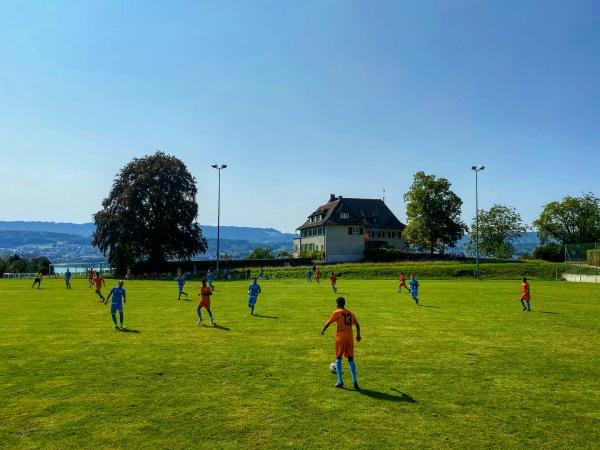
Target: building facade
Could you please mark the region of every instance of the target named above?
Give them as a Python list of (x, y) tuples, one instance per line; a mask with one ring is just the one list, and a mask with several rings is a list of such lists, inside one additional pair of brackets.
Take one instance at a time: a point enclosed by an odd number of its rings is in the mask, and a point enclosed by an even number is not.
[(318, 207), (313, 213), (309, 215), (305, 223), (298, 227), (299, 236), (294, 239), (294, 257), (300, 257), (302, 252), (323, 252), (325, 262), (342, 262), (359, 261), (363, 259), (365, 247), (385, 247), (404, 248), (404, 242), (402, 238), (402, 232), (405, 227), (396, 217), (381, 199), (369, 199), (345, 198), (331, 194), (328, 202)]

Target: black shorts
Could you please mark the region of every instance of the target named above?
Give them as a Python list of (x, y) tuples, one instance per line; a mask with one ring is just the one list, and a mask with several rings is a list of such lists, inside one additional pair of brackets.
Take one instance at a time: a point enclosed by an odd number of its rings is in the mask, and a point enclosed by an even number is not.
[(34, 283), (34, 284), (39, 283), (41, 283), (41, 279), (37, 278), (35, 278)]

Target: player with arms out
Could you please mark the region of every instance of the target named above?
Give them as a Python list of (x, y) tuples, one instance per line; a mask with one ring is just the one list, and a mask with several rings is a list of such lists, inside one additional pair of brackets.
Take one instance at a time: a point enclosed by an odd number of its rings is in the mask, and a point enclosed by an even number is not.
[(40, 289), (43, 276), (40, 270), (35, 274), (35, 278), (31, 288), (34, 288), (36, 285), (37, 284), (38, 289)]
[(521, 287), (521, 293), (520, 300), (523, 307), (523, 311), (531, 312), (530, 302), (531, 298), (530, 291), (530, 286), (528, 282), (526, 277), (525, 276), (522, 280)]
[[(113, 287), (110, 291), (107, 297), (106, 304), (112, 297), (111, 306), (111, 316), (114, 324), (113, 327), (115, 329), (124, 329), (123, 323), (124, 319), (123, 312), (123, 305), (126, 301), (126, 292), (123, 287), (124, 283), (123, 281), (119, 281), (117, 287)], [(119, 312), (119, 324), (117, 321), (116, 313)]]
[(342, 358), (347, 357), (350, 368), (354, 387), (357, 391), (360, 389), (358, 384), (354, 359), (354, 339), (352, 325), (356, 326), (356, 341), (361, 342), (360, 326), (354, 314), (349, 310), (345, 308), (345, 300), (343, 296), (336, 299), (336, 308), (326, 323), (321, 332), (322, 336), (330, 325), (335, 322), (337, 327), (335, 344), (336, 350), (336, 372), (338, 380), (334, 387), (342, 388), (344, 386), (342, 370)]
[(261, 288), (257, 281), (257, 277), (253, 277), (253, 283), (249, 286), (248, 291), (249, 298), (248, 299), (248, 306), (250, 309), (250, 315), (254, 315), (254, 311), (255, 305), (257, 301), (258, 296), (261, 292)]
[(201, 298), (197, 308), (198, 320), (197, 324), (199, 325), (203, 322), (202, 312), (202, 308), (205, 307), (210, 318), (210, 322), (212, 325), (216, 325), (210, 307), (213, 290), (211, 287), (207, 285), (207, 280), (206, 278), (202, 280), (202, 284), (199, 295)]
[(176, 279), (176, 281), (178, 285), (178, 299), (176, 300), (180, 301), (181, 299), (181, 295), (184, 294), (187, 301), (188, 295), (185, 291), (184, 293), (183, 289), (185, 284), (185, 276), (181, 274)]

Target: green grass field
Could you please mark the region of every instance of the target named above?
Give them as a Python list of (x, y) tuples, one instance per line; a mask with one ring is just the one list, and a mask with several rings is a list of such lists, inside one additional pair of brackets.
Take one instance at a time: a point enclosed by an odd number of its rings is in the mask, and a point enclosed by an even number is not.
[[(100, 304), (83, 280), (74, 280), (73, 290), (66, 291), (61, 280), (44, 280), (41, 290), (30, 290), (28, 281), (0, 280), (0, 446), (7, 448), (303, 448), (595, 448), (600, 440), (600, 286), (541, 281), (532, 283), (532, 314), (521, 312), (518, 281), (421, 281), (421, 307), (415, 307), (407, 293), (397, 294), (394, 280), (339, 280), (339, 290), (360, 321), (364, 340), (355, 347), (361, 391), (336, 389), (328, 365), (333, 361), (334, 328), (322, 337), (319, 330), (334, 307), (335, 296), (327, 285), (309, 285), (303, 280), (268, 280), (261, 283), (264, 291), (257, 304), (258, 317), (249, 317), (246, 302), (246, 282), (219, 283), (212, 301), (219, 328), (197, 327), (195, 314), (197, 281), (187, 286), (194, 301), (177, 303), (175, 282), (136, 281), (127, 283), (128, 299), (125, 309), (126, 332), (113, 330), (108, 307)], [(351, 386), (346, 363), (346, 385)]]

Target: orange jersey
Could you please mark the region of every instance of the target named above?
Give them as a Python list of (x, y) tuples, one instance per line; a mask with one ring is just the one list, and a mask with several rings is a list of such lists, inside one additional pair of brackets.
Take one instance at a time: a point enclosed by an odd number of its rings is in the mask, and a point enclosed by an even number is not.
[(321, 277), (321, 271), (318, 269), (317, 268), (316, 274), (316, 278), (320, 279)]
[(531, 296), (530, 295), (530, 288), (529, 283), (525, 282), (524, 281), (521, 285), (521, 300), (530, 300)]
[(341, 309), (339, 308), (334, 311), (330, 317), (327, 322), (329, 324), (336, 323), (337, 329), (337, 335), (347, 337), (353, 338), (353, 333), (352, 326), (358, 324), (356, 317), (352, 312), (345, 308)]
[(210, 300), (212, 293), (212, 289), (208, 286), (202, 286), (200, 290), (200, 294), (201, 298), (199, 303), (198, 306), (201, 307), (205, 307), (210, 310)]
[(404, 274), (401, 274), (399, 279), (401, 287), (402, 286), (406, 286), (406, 279)]
[(332, 274), (329, 278), (332, 285), (335, 285), (337, 280), (337, 276), (333, 275)]
[(104, 280), (102, 277), (98, 276), (93, 279), (94, 284), (95, 282), (96, 290), (100, 290), (102, 287), (103, 282)]

